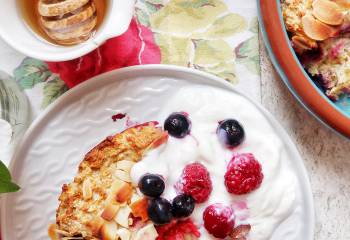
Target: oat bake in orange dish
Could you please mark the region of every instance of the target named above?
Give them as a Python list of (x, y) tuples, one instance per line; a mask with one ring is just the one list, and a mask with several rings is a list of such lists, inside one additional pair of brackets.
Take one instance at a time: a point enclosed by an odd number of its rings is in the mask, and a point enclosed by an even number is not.
[(350, 0), (281, 0), (283, 16), (292, 44), (304, 67), (314, 80), (317, 85), (321, 88), (330, 99), (337, 100), (341, 94), (345, 94), (350, 95)]

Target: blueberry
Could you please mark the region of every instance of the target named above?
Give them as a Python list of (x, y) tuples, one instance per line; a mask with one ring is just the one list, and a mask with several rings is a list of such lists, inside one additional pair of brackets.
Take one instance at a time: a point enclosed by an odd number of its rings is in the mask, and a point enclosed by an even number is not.
[(170, 223), (172, 219), (172, 207), (171, 203), (167, 200), (163, 198), (157, 198), (149, 200), (148, 208), (147, 210), (149, 218), (151, 219), (154, 224), (159, 225)]
[(164, 125), (164, 129), (172, 136), (178, 138), (183, 138), (190, 133), (191, 126), (191, 122), (187, 116), (183, 113), (173, 113), (166, 119)]
[(243, 142), (245, 138), (245, 134), (244, 130), (242, 126), (237, 120), (232, 119), (228, 119), (220, 122), (217, 130), (217, 134), (219, 138), (220, 141), (224, 144), (229, 147), (235, 147), (239, 145)]
[(174, 198), (172, 204), (172, 213), (174, 217), (178, 218), (182, 218), (187, 217), (191, 215), (194, 209), (195, 205), (195, 200), (190, 195), (182, 194), (183, 195), (179, 195)]
[(158, 197), (163, 193), (165, 188), (165, 184), (163, 179), (161, 176), (154, 174), (145, 174), (140, 180), (138, 186), (141, 192), (145, 195), (149, 197)]

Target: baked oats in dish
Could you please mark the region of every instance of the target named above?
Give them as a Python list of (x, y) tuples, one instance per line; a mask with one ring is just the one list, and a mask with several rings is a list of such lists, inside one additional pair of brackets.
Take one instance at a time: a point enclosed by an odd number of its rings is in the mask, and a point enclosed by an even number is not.
[(343, 94), (350, 95), (350, 0), (281, 0), (283, 18), (293, 46), (304, 67), (315, 81), (330, 99), (335, 101)]

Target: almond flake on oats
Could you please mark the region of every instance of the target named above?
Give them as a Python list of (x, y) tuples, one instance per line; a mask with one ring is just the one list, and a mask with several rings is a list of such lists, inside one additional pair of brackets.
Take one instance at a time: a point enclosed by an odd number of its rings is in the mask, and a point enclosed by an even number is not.
[(121, 228), (117, 230), (118, 238), (119, 236), (120, 240), (130, 240), (131, 234), (131, 233), (128, 229), (124, 228)]
[(336, 29), (314, 18), (311, 14), (306, 14), (302, 19), (302, 21), (303, 29), (306, 35), (310, 38), (317, 41), (322, 41), (331, 37), (334, 36), (337, 31)]
[(309, 50), (316, 49), (318, 48), (318, 46), (317, 42), (305, 36), (302, 36), (296, 35), (292, 37), (293, 48), (294, 47), (298, 53), (302, 53)]
[(127, 205), (121, 208), (120, 208), (117, 214), (114, 218), (115, 223), (116, 222), (123, 227), (128, 228), (129, 226), (129, 219), (128, 221), (131, 212), (131, 208)]
[(90, 179), (86, 179), (83, 183), (82, 190), (83, 195), (83, 199), (86, 201), (91, 199), (93, 195), (92, 189), (92, 185)]
[(124, 171), (128, 173), (130, 173), (131, 169), (135, 164), (136, 163), (131, 161), (125, 160), (120, 160), (122, 161), (118, 161), (116, 165), (118, 170), (120, 170)]
[(313, 8), (313, 12), (312, 12), (315, 17), (322, 22), (329, 25), (339, 25), (343, 23), (344, 19), (344, 14), (343, 12), (337, 4), (328, 0), (317, 0), (312, 3)]
[(350, 0), (333, 0), (331, 1), (335, 3), (339, 5), (338, 6), (344, 10), (345, 10), (349, 11), (350, 7)]
[(100, 231), (102, 227), (105, 222), (101, 217), (97, 217), (91, 221), (87, 223), (87, 227), (90, 228), (91, 231), (93, 236), (97, 237), (98, 235), (99, 237)]
[(157, 238), (158, 234), (153, 224), (150, 223), (148, 224), (139, 230), (137, 232), (134, 238), (134, 240), (152, 240)]
[(116, 240), (118, 236), (117, 230), (118, 230), (117, 224), (114, 222), (105, 222), (102, 227), (101, 230), (101, 239), (104, 240)]
[(126, 183), (118, 190), (120, 191), (116, 192), (115, 199), (116, 201), (120, 203), (129, 202), (133, 194), (133, 189), (131, 185), (132, 184)]
[(108, 204), (105, 208), (101, 215), (101, 217), (107, 221), (111, 221), (116, 215), (118, 211), (120, 208), (120, 206), (118, 205), (112, 204)]
[(131, 179), (130, 174), (122, 170), (117, 169), (114, 174), (115, 176), (116, 177), (121, 180), (127, 182), (131, 182)]

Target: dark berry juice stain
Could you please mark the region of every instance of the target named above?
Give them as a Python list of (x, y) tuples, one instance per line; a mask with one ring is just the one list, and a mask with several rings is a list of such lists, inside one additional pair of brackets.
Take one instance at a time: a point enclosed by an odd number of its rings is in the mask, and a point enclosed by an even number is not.
[(126, 114), (121, 113), (117, 113), (119, 114), (116, 114), (111, 117), (114, 122), (117, 122), (115, 121), (120, 120), (126, 117)]

